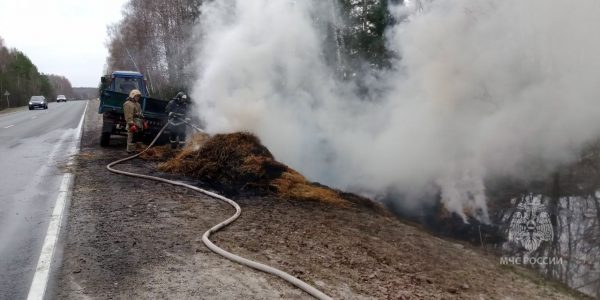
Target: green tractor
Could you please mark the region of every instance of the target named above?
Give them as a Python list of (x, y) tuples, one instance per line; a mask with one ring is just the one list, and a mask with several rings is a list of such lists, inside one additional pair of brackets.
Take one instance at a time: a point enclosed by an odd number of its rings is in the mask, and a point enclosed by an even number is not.
[(145, 79), (142, 73), (130, 71), (114, 71), (112, 74), (101, 77), (100, 100), (99, 113), (103, 115), (103, 123), (100, 141), (101, 146), (105, 147), (109, 146), (112, 135), (127, 135), (127, 125), (124, 117), (123, 106), (131, 90), (138, 89), (142, 94), (141, 107), (145, 118), (148, 122), (150, 126), (144, 133), (145, 141), (153, 139), (160, 130), (168, 121), (168, 116), (165, 111), (168, 101), (149, 97)]

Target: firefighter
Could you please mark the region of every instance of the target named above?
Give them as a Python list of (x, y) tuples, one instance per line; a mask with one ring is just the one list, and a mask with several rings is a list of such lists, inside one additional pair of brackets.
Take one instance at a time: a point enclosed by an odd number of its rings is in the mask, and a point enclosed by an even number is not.
[(182, 148), (185, 146), (186, 132), (186, 125), (185, 121), (187, 116), (188, 108), (188, 100), (187, 95), (183, 92), (179, 92), (168, 104), (166, 107), (166, 112), (168, 113), (169, 133), (170, 131), (169, 138), (172, 149)]
[(143, 136), (143, 116), (140, 102), (141, 100), (141, 92), (136, 89), (132, 89), (129, 95), (123, 106), (124, 114), (127, 125), (127, 146), (126, 150), (129, 154), (136, 150), (136, 144), (140, 146)]

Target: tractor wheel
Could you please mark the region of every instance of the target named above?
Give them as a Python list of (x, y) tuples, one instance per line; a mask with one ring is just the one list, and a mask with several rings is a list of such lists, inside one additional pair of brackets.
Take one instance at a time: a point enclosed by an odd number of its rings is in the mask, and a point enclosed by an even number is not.
[(111, 133), (109, 132), (104, 132), (101, 134), (100, 145), (103, 147), (108, 147), (110, 144)]

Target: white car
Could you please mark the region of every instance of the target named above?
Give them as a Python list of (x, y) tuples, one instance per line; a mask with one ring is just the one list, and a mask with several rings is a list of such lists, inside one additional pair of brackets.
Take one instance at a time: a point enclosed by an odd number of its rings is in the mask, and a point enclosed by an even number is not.
[(67, 102), (67, 99), (65, 95), (58, 95), (56, 101), (57, 102)]

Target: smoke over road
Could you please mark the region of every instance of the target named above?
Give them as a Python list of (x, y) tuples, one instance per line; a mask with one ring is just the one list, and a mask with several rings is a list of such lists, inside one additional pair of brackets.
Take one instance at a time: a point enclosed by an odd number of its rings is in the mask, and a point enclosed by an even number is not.
[(463, 216), (467, 210), (486, 222), (485, 180), (499, 176), (511, 176), (525, 179), (543, 175), (557, 165), (573, 159), (581, 147), (598, 136), (600, 128), (600, 40), (595, 32), (600, 26), (600, 2), (590, 0), (573, 3), (558, 0), (452, 1), (431, 1), (424, 5), (392, 6), (391, 12), (400, 22), (387, 31), (387, 47), (398, 55), (390, 69), (362, 76), (361, 85), (369, 87), (372, 92), (359, 95), (353, 81), (341, 80), (331, 63), (326, 62), (325, 26), (315, 21), (336, 19), (335, 7), (328, 1), (307, 1), (229, 0), (207, 2), (203, 7), (203, 22), (197, 27), (203, 38), (198, 51), (198, 77), (193, 95), (209, 132), (250, 131), (256, 133), (279, 160), (302, 172), (310, 179), (340, 188), (376, 196), (399, 194), (403, 205), (409, 208), (439, 192), (446, 208)]

